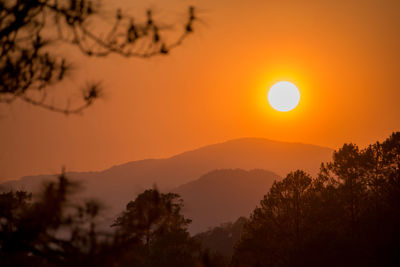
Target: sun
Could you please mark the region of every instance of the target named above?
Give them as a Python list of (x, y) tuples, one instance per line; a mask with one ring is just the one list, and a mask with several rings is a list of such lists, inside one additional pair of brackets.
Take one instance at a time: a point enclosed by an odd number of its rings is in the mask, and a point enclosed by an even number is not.
[(281, 81), (273, 85), (268, 92), (268, 100), (270, 104), (274, 109), (282, 112), (286, 112), (291, 110), (295, 108), (298, 104), (300, 100), (300, 93), (297, 87), (293, 83), (285, 81)]

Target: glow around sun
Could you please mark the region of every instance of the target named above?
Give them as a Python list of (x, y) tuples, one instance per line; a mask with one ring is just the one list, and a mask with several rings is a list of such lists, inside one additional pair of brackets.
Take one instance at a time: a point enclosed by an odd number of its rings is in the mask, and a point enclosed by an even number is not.
[(270, 104), (274, 109), (282, 112), (286, 112), (291, 110), (295, 108), (298, 104), (300, 100), (300, 93), (296, 86), (292, 83), (286, 81), (282, 81), (273, 85), (268, 92), (268, 100)]

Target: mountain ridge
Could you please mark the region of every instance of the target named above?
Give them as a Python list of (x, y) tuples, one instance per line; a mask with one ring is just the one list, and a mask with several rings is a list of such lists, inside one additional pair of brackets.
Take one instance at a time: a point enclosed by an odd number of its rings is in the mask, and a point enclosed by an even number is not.
[[(333, 153), (334, 149), (332, 148), (320, 145), (310, 144), (301, 142), (297, 142), (279, 141), (266, 138), (258, 137), (241, 137), (211, 144), (197, 147), (171, 156), (166, 157), (154, 158), (146, 158), (138, 160), (129, 161), (124, 163), (114, 165), (110, 167), (103, 169), (99, 171), (82, 171), (86, 173), (97, 172), (101, 172), (131, 164), (144, 162), (147, 161), (151, 161), (171, 159), (186, 155), (196, 151), (201, 150), (220, 145), (242, 141), (255, 140), (264, 141), (274, 143), (278, 143), (283, 144), (281, 143), (296, 145), (304, 145), (313, 147), (318, 148), (331, 150)], [(77, 172), (81, 173), (81, 171), (74, 171)], [(34, 175), (37, 176), (39, 175)]]
[[(211, 144), (197, 147), (171, 156), (166, 157), (154, 158), (147, 158), (125, 162), (120, 164), (116, 164), (106, 168), (100, 170), (78, 171), (68, 171), (68, 174), (77, 174), (75, 173), (83, 174), (87, 174), (91, 175), (91, 174), (109, 171), (116, 168), (122, 167), (127, 165), (138, 164), (151, 161), (152, 162), (160, 160), (166, 160), (176, 158), (190, 153), (220, 145), (238, 142), (242, 141), (255, 140), (274, 143), (298, 145), (303, 145), (318, 148), (331, 150), (333, 153), (334, 149), (325, 146), (305, 143), (301, 142), (297, 142), (279, 141), (261, 137), (241, 137)], [(43, 176), (55, 176), (59, 173), (43, 173), (41, 174), (29, 175), (25, 175), (18, 178), (13, 178), (4, 180), (0, 182), (0, 185), (9, 182), (13, 182), (21, 180), (21, 179), (38, 177)]]
[[(110, 216), (121, 212), (127, 203), (136, 197), (136, 195), (155, 185), (162, 191), (166, 192), (184, 184), (197, 179), (208, 172), (218, 169), (241, 169), (245, 170), (260, 169), (271, 171), (282, 177), (291, 171), (298, 169), (302, 169), (315, 176), (318, 172), (321, 162), (330, 161), (333, 149), (313, 145), (274, 141), (262, 138), (240, 138), (206, 146), (184, 152), (168, 158), (160, 159), (147, 159), (129, 162), (108, 168), (102, 171), (80, 172), (69, 172), (65, 174), (72, 180), (80, 182), (84, 191), (83, 195), (87, 198), (101, 199), (109, 209)], [(37, 193), (43, 181), (55, 180), (56, 175), (38, 175), (36, 176), (25, 176), (17, 180), (10, 181), (0, 184), (0, 191), (17, 190), (24, 190)]]

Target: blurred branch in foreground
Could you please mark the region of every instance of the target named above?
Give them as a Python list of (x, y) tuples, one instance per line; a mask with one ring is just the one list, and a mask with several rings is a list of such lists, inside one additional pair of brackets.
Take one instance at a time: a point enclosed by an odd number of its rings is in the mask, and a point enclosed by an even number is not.
[[(53, 45), (61, 42), (70, 44), (78, 48), (85, 55), (92, 57), (105, 57), (111, 54), (116, 54), (126, 57), (148, 58), (159, 55), (166, 55), (173, 49), (181, 44), (193, 30), (193, 25), (196, 19), (194, 6), (189, 7), (187, 20), (175, 31), (176, 25), (165, 25), (156, 21), (151, 10), (147, 11), (145, 21), (140, 23), (133, 17), (124, 13), (120, 8), (116, 11), (112, 22), (107, 21), (103, 31), (90, 25), (101, 25), (102, 15), (100, 9), (101, 3), (89, 0), (0, 0), (0, 81), (0, 103), (11, 103), (17, 99), (49, 110), (66, 114), (73, 114), (80, 113), (92, 104), (101, 94), (101, 87), (99, 83), (89, 84), (82, 89), (80, 104), (71, 105), (69, 98), (65, 105), (55, 104), (48, 98), (49, 88), (58, 84), (70, 73), (71, 66), (66, 57), (55, 53)], [(166, 33), (172, 30), (176, 33)]]

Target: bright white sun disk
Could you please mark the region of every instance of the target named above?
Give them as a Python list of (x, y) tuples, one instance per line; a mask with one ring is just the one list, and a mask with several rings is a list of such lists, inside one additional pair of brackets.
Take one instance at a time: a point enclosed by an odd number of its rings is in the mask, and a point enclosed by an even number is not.
[(300, 95), (299, 91), (296, 86), (292, 83), (286, 81), (282, 81), (275, 84), (271, 87), (268, 93), (268, 100), (271, 106), (275, 109), (282, 112), (286, 112), (291, 110), (295, 108), (298, 104), (300, 100)]

